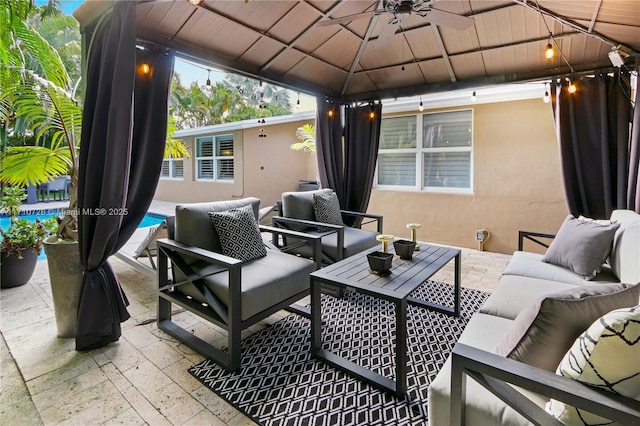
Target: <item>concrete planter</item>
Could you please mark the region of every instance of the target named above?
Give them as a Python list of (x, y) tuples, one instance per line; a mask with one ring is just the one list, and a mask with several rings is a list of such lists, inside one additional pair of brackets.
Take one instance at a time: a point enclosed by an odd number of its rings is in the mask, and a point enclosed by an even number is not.
[(76, 332), (77, 315), (82, 283), (82, 270), (79, 253), (79, 245), (77, 241), (58, 240), (57, 236), (53, 236), (44, 241), (44, 247), (47, 258), (57, 329), (58, 337), (65, 338), (76, 337)]

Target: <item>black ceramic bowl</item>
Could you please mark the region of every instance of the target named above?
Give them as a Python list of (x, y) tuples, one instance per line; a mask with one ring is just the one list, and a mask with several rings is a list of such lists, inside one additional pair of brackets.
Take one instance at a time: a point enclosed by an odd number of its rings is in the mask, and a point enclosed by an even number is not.
[(394, 242), (394, 249), (396, 254), (402, 259), (408, 260), (412, 258), (413, 253), (415, 249), (416, 243), (408, 240), (398, 240)]
[(381, 274), (384, 273), (388, 273), (390, 269), (392, 264), (393, 254), (376, 251), (368, 254), (367, 257), (371, 270), (375, 273)]

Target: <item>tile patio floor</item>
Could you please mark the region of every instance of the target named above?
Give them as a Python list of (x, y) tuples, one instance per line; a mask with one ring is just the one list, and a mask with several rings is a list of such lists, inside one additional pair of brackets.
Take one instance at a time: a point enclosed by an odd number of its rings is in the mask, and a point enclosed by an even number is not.
[[(90, 352), (75, 352), (75, 339), (57, 339), (47, 264), (40, 260), (33, 278), (24, 286), (0, 291), (1, 367), (0, 424), (5, 425), (115, 425), (250, 425), (254, 423), (200, 383), (186, 371), (189, 367), (201, 361), (202, 357), (158, 329), (155, 322), (156, 309), (155, 282), (113, 257), (109, 260), (119, 278), (130, 303), (129, 310), (131, 318), (122, 324), (122, 336), (118, 342)], [(462, 268), (462, 286), (487, 291), (492, 291), (511, 256), (468, 249), (463, 249)], [(185, 326), (207, 332), (212, 340), (224, 343), (224, 335), (186, 312), (173, 316)], [(254, 332), (287, 314), (281, 311), (248, 331)], [(452, 266), (440, 272), (433, 278), (452, 282)]]

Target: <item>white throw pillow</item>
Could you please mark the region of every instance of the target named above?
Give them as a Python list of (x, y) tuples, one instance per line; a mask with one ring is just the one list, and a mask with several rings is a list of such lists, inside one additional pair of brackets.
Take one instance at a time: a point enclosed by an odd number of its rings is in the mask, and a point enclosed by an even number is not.
[[(634, 307), (614, 310), (598, 319), (577, 339), (562, 360), (555, 373), (627, 397), (640, 400), (640, 305)], [(610, 424), (614, 423), (556, 400), (550, 400), (545, 409), (565, 425)]]

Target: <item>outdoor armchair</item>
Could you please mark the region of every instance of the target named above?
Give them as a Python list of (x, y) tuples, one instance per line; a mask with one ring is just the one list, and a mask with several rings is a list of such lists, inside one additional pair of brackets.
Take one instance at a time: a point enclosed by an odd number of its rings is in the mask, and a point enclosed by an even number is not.
[[(283, 253), (274, 247), (264, 248), (262, 232), (281, 238), (283, 234), (294, 237), (309, 244), (313, 253), (319, 253), (320, 241), (319, 237), (257, 224), (260, 200), (255, 197), (238, 200), (177, 205), (176, 209), (174, 239), (158, 240), (158, 327), (200, 353), (213, 360), (231, 373), (241, 367), (241, 331), (282, 309), (287, 309), (303, 315), (309, 315), (309, 310), (292, 304), (310, 293), (309, 274), (320, 266), (316, 261)], [(171, 304), (176, 304), (227, 331), (227, 348), (224, 352), (172, 321)], [(239, 250), (238, 257), (228, 256), (230, 248)], [(251, 254), (261, 251), (254, 259), (247, 259)]]
[[(379, 215), (342, 210), (332, 189), (322, 189), (314, 191), (285, 192), (279, 205), (280, 215), (273, 218), (273, 225), (279, 228), (290, 229), (322, 237), (322, 264), (330, 264), (358, 253), (379, 244), (375, 237), (382, 232), (383, 217)], [(282, 242), (290, 251), (306, 257), (312, 257), (307, 247), (301, 246), (295, 238), (287, 238)], [(360, 223), (356, 226), (346, 226), (342, 220), (348, 216), (355, 217)], [(376, 222), (376, 231), (361, 229), (361, 225)], [(319, 196), (325, 200), (329, 199), (328, 204), (319, 205), (318, 200)]]

